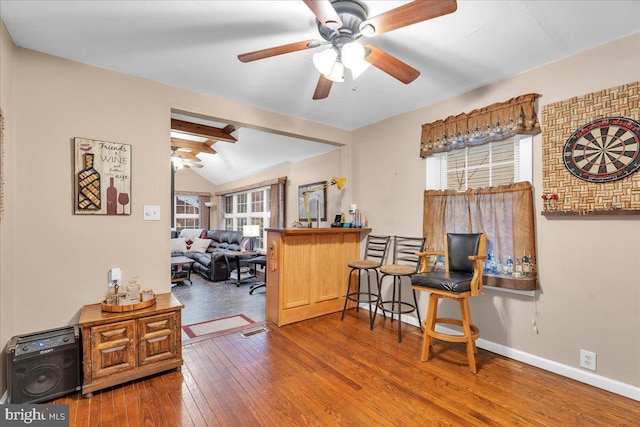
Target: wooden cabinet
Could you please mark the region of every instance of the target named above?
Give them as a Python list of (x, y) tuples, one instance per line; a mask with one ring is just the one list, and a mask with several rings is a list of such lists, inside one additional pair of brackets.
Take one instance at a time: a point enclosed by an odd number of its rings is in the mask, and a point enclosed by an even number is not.
[(280, 326), (290, 323), (339, 311), (343, 308), (346, 292), (349, 271), (348, 262), (360, 258), (360, 247), (361, 233), (371, 231), (368, 229), (268, 229), (267, 256), (266, 318)]
[(81, 330), (83, 353), (83, 378), (82, 393), (87, 397), (91, 397), (94, 391), (174, 368), (178, 368), (182, 365), (181, 348), (181, 315), (182, 303), (171, 293), (156, 295), (156, 305), (140, 310), (118, 313), (108, 313), (101, 310), (100, 304), (87, 305), (82, 308), (79, 324)]

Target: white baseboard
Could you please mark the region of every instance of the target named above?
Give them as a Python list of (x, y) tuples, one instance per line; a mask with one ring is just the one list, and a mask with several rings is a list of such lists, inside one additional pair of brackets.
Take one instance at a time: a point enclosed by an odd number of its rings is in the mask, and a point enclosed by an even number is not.
[[(477, 347), (532, 366), (593, 386), (640, 402), (640, 388), (615, 380), (547, 359), (515, 349), (480, 338), (476, 342)], [(401, 320), (405, 323), (418, 327), (418, 323), (417, 318), (405, 315), (401, 315)], [(438, 331), (457, 333), (454, 329), (439, 326)], [(368, 310), (368, 304), (360, 304), (361, 308)], [(383, 313), (379, 309), (378, 316)]]
[(6, 404), (8, 399), (8, 390), (5, 390), (5, 391), (1, 398), (0, 399), (0, 404)]

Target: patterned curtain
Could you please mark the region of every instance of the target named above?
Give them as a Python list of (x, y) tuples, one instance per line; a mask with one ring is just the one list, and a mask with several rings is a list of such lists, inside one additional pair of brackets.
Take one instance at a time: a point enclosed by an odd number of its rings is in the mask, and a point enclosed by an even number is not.
[[(528, 181), (503, 186), (459, 192), (448, 190), (428, 190), (424, 191), (423, 233), (429, 250), (443, 251), (443, 237), (445, 233), (470, 233), (481, 232), (487, 234), (487, 254), (490, 258), (485, 262), (484, 277), (484, 285), (521, 290), (533, 290), (538, 289), (537, 275), (532, 187)], [(508, 268), (509, 260), (513, 264)]]
[(483, 108), (464, 113), (431, 123), (422, 125), (422, 131), (420, 149), (420, 156), (424, 158), (432, 154), (472, 146), (482, 145), (494, 141), (500, 141), (511, 137), (517, 134), (529, 134), (534, 135), (542, 132), (535, 111), (535, 101), (540, 95), (532, 93), (519, 96), (501, 103), (496, 103)]

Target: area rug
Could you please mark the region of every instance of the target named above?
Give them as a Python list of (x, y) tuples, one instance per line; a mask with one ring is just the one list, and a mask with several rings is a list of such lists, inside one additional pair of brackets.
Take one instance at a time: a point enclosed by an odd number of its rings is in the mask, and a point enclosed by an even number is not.
[(189, 325), (182, 326), (182, 328), (189, 338), (194, 338), (206, 336), (219, 333), (223, 331), (233, 330), (237, 328), (241, 328), (255, 323), (253, 320), (241, 314), (229, 316)]

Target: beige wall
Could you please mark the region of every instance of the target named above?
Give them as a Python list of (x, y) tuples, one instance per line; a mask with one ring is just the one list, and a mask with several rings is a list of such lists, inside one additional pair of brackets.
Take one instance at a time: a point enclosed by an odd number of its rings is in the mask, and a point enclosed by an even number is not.
[(192, 169), (186, 167), (175, 173), (174, 186), (175, 191), (196, 192), (213, 194), (216, 186), (204, 178)]
[[(294, 221), (298, 221), (298, 186), (323, 181), (330, 181), (333, 176), (341, 177), (345, 175), (342, 165), (342, 160), (346, 147), (302, 161), (280, 167), (276, 169), (247, 178), (216, 186), (216, 192), (222, 192), (238, 188), (255, 183), (281, 177), (288, 177), (285, 189), (286, 201), (285, 224), (288, 228)], [(348, 209), (348, 194), (349, 180), (341, 191), (334, 186), (327, 188), (327, 222), (321, 222), (321, 227), (328, 227), (333, 220), (335, 213)]]
[[(498, 344), (572, 367), (579, 367), (579, 349), (586, 349), (597, 353), (597, 374), (640, 387), (640, 235), (638, 218), (589, 218), (547, 219), (541, 216), (541, 135), (534, 137), (534, 189), (536, 208), (538, 263), (542, 290), (534, 303), (534, 298), (488, 290), (471, 302), (472, 314), (481, 331), (481, 337)], [(419, 158), (420, 125), (534, 91), (541, 94), (538, 111), (542, 105), (640, 79), (640, 60), (627, 52), (639, 52), (640, 33), (521, 74), (509, 79), (401, 116), (389, 119), (354, 132), (352, 139), (353, 170), (354, 200), (369, 217), (375, 233), (407, 235), (422, 235), (422, 194), (425, 184), (425, 162)], [(532, 320), (536, 311), (539, 333), (533, 331)], [(426, 298), (421, 295), (422, 313), (426, 313)]]
[(5, 389), (6, 357), (4, 349), (6, 343), (13, 335), (16, 323), (14, 316), (14, 287), (13, 283), (14, 271), (14, 251), (12, 246), (15, 236), (14, 224), (15, 218), (14, 189), (12, 185), (15, 168), (14, 153), (15, 130), (14, 121), (15, 116), (13, 83), (15, 75), (14, 71), (15, 63), (15, 47), (3, 23), (0, 20), (0, 107), (3, 111), (5, 128), (3, 149), (4, 155), (4, 163), (1, 168), (5, 179), (4, 194), (5, 207), (4, 216), (0, 222), (0, 359), (0, 396)]
[[(292, 197), (298, 185), (339, 175), (348, 177), (347, 187), (338, 194), (329, 188), (330, 212), (354, 203), (368, 216), (376, 233), (420, 235), (425, 167), (418, 155), (420, 124), (531, 92), (542, 93), (540, 105), (640, 79), (640, 65), (635, 55), (640, 41), (638, 34), (438, 104), (350, 132), (265, 111), (14, 47), (2, 26), (0, 45), (1, 102), (8, 119), (7, 211), (1, 227), (1, 266), (0, 337), (4, 343), (13, 335), (74, 323), (82, 305), (100, 301), (105, 290), (108, 268), (122, 267), (125, 281), (136, 274), (142, 284), (160, 292), (169, 292), (169, 198), (170, 174), (168, 166), (169, 119), (172, 108), (282, 133), (345, 145), (340, 150), (255, 178), (289, 176), (287, 224), (297, 217)], [(487, 291), (472, 302), (472, 311), (484, 339), (558, 363), (576, 367), (580, 347), (598, 353), (598, 375), (640, 387), (640, 269), (640, 227), (636, 219), (589, 219), (549, 220), (537, 215), (537, 242), (542, 291), (535, 305), (532, 298)], [(73, 216), (72, 206), (71, 138), (77, 136), (132, 144), (132, 216), (123, 217)], [(161, 205), (161, 221), (143, 221), (141, 209), (144, 204)], [(534, 187), (541, 189), (541, 151), (536, 143), (534, 162)], [(539, 334), (532, 331), (531, 320), (535, 309), (538, 313)]]

